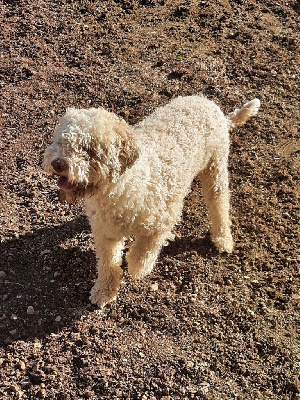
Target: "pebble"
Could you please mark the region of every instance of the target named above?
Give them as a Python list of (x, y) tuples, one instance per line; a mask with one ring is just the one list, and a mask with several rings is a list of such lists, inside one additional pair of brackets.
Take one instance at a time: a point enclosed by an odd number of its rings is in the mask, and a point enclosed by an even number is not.
[(48, 249), (44, 250), (41, 252), (40, 251), (40, 255), (50, 254), (51, 252), (51, 250), (46, 250)]
[(89, 399), (94, 398), (92, 397), (96, 394), (94, 392), (90, 390), (86, 390), (84, 394), (85, 398)]
[(35, 312), (34, 308), (32, 307), (34, 306), (28, 306), (27, 310), (27, 314), (29, 315), (33, 315)]
[(156, 282), (150, 285), (150, 290), (153, 291), (157, 291), (158, 289), (158, 285)]
[(24, 371), (26, 368), (26, 366), (24, 362), (22, 361), (20, 361), (17, 366), (18, 366), (19, 369)]
[(57, 316), (55, 319), (56, 323), (57, 322), (61, 321), (61, 316)]
[(206, 394), (207, 393), (208, 393), (210, 386), (210, 384), (208, 382), (204, 381), (200, 383), (200, 386), (202, 393)]
[(192, 303), (196, 303), (197, 299), (197, 296), (196, 295), (192, 295), (189, 297), (189, 301)]
[(12, 314), (11, 317), (12, 320), (17, 320), (18, 318), (16, 314)]
[(5, 271), (2, 271), (1, 269), (0, 274), (0, 279), (4, 279), (6, 276), (6, 275)]
[(41, 399), (45, 398), (46, 393), (45, 389), (40, 389), (36, 394), (37, 398), (41, 398)]

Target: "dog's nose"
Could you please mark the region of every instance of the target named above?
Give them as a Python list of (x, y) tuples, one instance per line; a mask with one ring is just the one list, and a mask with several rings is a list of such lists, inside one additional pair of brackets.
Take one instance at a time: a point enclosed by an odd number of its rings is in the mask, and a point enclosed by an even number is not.
[(55, 171), (55, 172), (60, 173), (64, 172), (68, 169), (68, 165), (66, 161), (60, 158), (55, 158), (51, 163), (52, 166)]

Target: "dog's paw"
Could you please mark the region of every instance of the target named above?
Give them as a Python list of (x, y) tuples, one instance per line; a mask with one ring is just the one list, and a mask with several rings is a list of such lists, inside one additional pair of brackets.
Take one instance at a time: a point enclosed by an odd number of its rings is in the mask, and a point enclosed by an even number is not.
[(147, 274), (147, 271), (145, 271), (142, 269), (136, 268), (138, 269), (136, 269), (131, 268), (127, 270), (132, 278), (132, 279), (137, 280), (144, 278)]
[(117, 295), (121, 282), (123, 274), (122, 270), (119, 266), (119, 268), (111, 270), (110, 269), (102, 271), (95, 283), (92, 289), (91, 288), (90, 300), (93, 304), (97, 304), (101, 309), (108, 303), (115, 299)]
[(118, 289), (111, 291), (103, 290), (103, 289), (99, 284), (95, 283), (95, 284), (91, 290), (90, 299), (91, 303), (98, 305), (99, 308), (103, 308), (106, 304), (112, 301), (116, 298), (118, 291)]
[(218, 250), (218, 251), (223, 252), (232, 253), (234, 245), (234, 243), (231, 235), (229, 235), (225, 237), (213, 237), (212, 240), (215, 246)]
[(154, 266), (154, 261), (150, 262), (147, 259), (145, 260), (140, 261), (132, 260), (129, 256), (127, 260), (128, 262), (128, 272), (134, 280), (135, 279), (141, 279), (143, 278), (151, 272)]

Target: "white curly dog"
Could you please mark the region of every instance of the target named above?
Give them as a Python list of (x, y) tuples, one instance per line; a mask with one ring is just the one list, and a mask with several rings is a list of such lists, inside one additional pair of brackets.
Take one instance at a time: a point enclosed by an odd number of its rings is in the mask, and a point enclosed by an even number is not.
[(98, 277), (91, 292), (90, 300), (101, 308), (116, 296), (122, 279), (122, 251), (124, 247), (124, 240), (132, 236), (135, 240), (127, 256), (128, 270), (133, 277), (140, 278), (151, 271), (163, 245), (173, 237), (172, 230), (181, 217), (184, 200), (196, 175), (200, 178), (206, 203), (208, 207), (211, 226), (211, 238), (218, 250), (230, 253), (233, 249), (229, 211), (228, 163), (229, 143), (229, 130), (242, 124), (250, 117), (257, 113), (260, 103), (259, 99), (254, 99), (226, 117), (216, 104), (202, 96), (190, 96), (174, 98), (167, 106), (158, 108), (141, 122), (131, 127), (124, 120), (102, 108), (80, 109), (68, 108), (55, 130), (53, 142), (45, 151), (43, 166), (48, 173), (59, 176), (58, 185), (63, 192), (67, 201), (72, 202), (77, 198), (85, 197), (86, 211), (90, 221), (94, 237), (98, 262)]

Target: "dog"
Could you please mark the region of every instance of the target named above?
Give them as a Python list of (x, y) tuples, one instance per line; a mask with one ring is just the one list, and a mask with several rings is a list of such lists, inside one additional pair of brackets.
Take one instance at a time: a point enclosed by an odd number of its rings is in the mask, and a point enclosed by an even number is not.
[(128, 271), (134, 278), (141, 278), (152, 270), (163, 245), (173, 237), (172, 231), (176, 223), (180, 220), (185, 198), (195, 177), (199, 177), (202, 185), (203, 193), (208, 209), (211, 226), (210, 233), (212, 241), (219, 251), (231, 253), (233, 249), (233, 242), (231, 230), (228, 174), (229, 134), (230, 130), (245, 123), (249, 117), (256, 115), (260, 106), (260, 100), (254, 99), (226, 117), (215, 103), (201, 95), (174, 98), (167, 105), (158, 108), (141, 122), (133, 126), (129, 125), (115, 114), (107, 111), (103, 108), (78, 109), (68, 108), (65, 115), (60, 119), (54, 133), (53, 143), (45, 150), (43, 167), (49, 174), (58, 176), (58, 185), (66, 200), (71, 203), (79, 198), (85, 198), (86, 208), (94, 237), (98, 264), (98, 277), (91, 291), (90, 300), (101, 308), (116, 297), (122, 278), (122, 252), (124, 248), (124, 241), (130, 237), (135, 239), (127, 255)]

